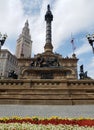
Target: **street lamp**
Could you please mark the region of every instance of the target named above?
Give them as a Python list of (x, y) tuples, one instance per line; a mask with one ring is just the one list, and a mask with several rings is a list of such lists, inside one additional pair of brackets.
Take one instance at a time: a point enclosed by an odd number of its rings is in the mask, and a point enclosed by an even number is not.
[(1, 47), (5, 44), (4, 43), (7, 37), (7, 34), (4, 34), (3, 37), (0, 31), (0, 49), (1, 51)]
[(93, 46), (94, 38), (94, 34), (92, 35), (89, 34), (85, 37), (87, 37), (89, 43), (92, 47), (93, 52), (94, 54), (94, 44)]

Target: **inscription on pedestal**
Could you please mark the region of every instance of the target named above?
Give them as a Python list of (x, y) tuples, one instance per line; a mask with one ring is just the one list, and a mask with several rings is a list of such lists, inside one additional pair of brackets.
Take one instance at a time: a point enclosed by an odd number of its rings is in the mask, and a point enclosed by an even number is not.
[(47, 73), (43, 72), (41, 74), (41, 79), (53, 79), (53, 73), (51, 72), (45, 72)]

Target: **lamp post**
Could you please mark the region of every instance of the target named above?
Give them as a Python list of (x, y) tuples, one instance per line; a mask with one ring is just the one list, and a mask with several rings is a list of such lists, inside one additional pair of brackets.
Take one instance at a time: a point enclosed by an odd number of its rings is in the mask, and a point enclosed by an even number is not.
[(0, 52), (1, 50), (2, 45), (3, 46), (5, 41), (7, 37), (7, 34), (4, 34), (3, 37), (0, 31)]
[(89, 34), (85, 37), (87, 37), (89, 43), (92, 47), (93, 52), (94, 54), (94, 44), (93, 46), (94, 40), (94, 34), (92, 35)]

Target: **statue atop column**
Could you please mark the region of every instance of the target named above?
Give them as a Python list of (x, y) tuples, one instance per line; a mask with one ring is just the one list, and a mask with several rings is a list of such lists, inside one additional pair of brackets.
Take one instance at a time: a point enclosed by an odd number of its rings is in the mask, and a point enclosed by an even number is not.
[(47, 6), (47, 11), (45, 16), (46, 26), (46, 43), (44, 47), (45, 52), (52, 52), (53, 49), (51, 35), (51, 23), (53, 20), (53, 16), (51, 11), (50, 10), (50, 5)]

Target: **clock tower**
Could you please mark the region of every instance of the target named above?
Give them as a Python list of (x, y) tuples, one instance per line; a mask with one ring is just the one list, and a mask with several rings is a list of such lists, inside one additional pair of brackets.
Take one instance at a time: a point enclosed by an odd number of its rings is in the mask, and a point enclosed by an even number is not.
[(16, 57), (19, 58), (31, 58), (31, 52), (32, 44), (30, 32), (29, 28), (28, 19), (25, 23), (25, 25), (22, 30), (22, 32), (19, 37), (17, 41), (16, 52)]

